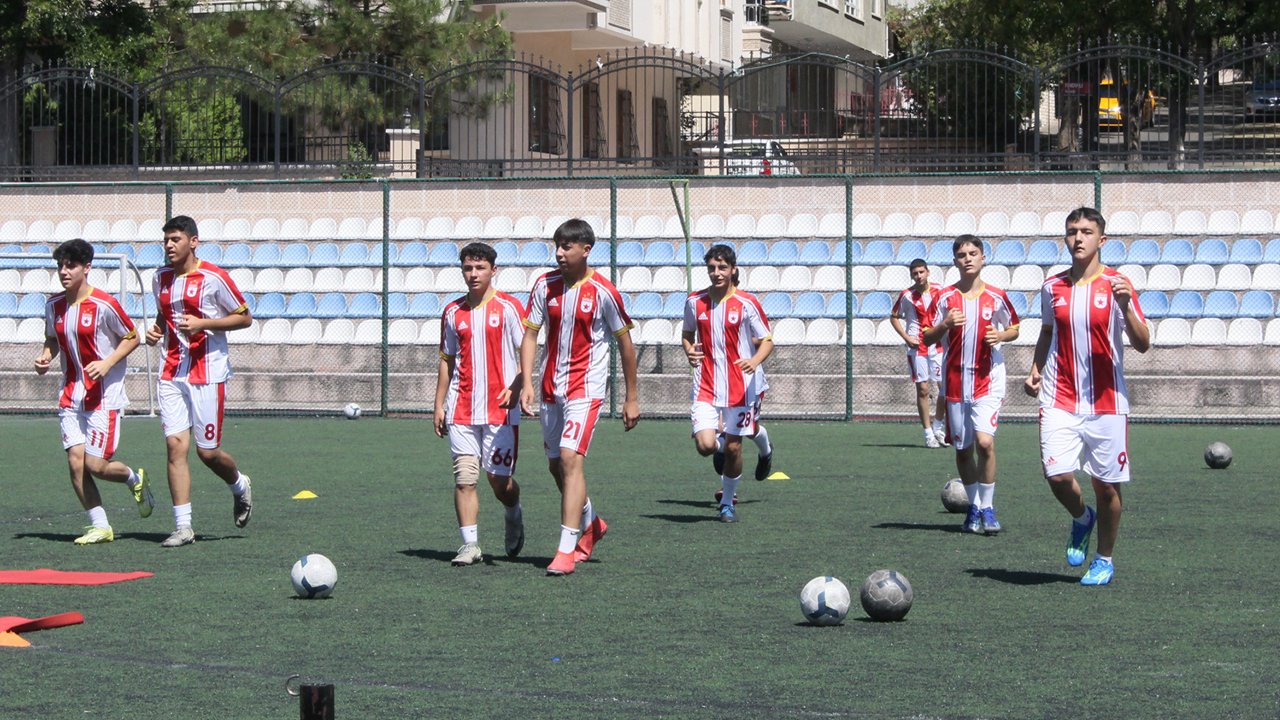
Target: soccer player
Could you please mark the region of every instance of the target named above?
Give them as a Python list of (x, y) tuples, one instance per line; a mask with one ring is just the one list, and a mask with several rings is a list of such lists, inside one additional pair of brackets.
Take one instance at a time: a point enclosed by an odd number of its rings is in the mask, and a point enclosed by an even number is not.
[(585, 562), (607, 530), (606, 522), (595, 513), (587, 492), (583, 465), (606, 392), (609, 369), (609, 335), (615, 336), (625, 384), (622, 418), (625, 430), (633, 429), (640, 417), (637, 395), (637, 359), (630, 332), (633, 325), (624, 307), (621, 295), (611, 283), (589, 267), (589, 254), (596, 240), (589, 223), (577, 218), (565, 221), (554, 231), (553, 240), (558, 268), (540, 277), (532, 287), (520, 357), (522, 383), (521, 402), (525, 411), (532, 414), (536, 397), (532, 380), (538, 332), (545, 324), (547, 336), (542, 372), (540, 415), (549, 468), (562, 494), (560, 543), (547, 571), (550, 576), (572, 574), (577, 563)]
[(168, 264), (154, 274), (153, 289), (157, 302), (157, 321), (145, 334), (149, 346), (164, 342), (157, 393), (168, 458), (168, 482), (172, 498), (176, 530), (160, 544), (164, 547), (177, 547), (194, 542), (188, 458), (191, 433), (194, 431), (197, 454), (203, 463), (227, 484), (233, 493), (233, 519), (236, 527), (246, 527), (252, 512), (251, 478), (239, 472), (235, 459), (221, 448), (226, 382), (231, 375), (226, 332), (250, 326), (253, 321), (245, 299), (227, 272), (195, 256), (199, 242), (196, 222), (190, 216), (175, 216), (163, 226), (163, 244)]
[[(760, 404), (768, 385), (761, 365), (774, 349), (767, 318), (758, 300), (752, 295), (738, 289), (738, 276), (735, 251), (727, 245), (714, 245), (703, 256), (711, 286), (689, 295), (685, 305), (682, 344), (691, 366), (698, 369), (693, 378), (691, 417), (695, 447), (702, 456), (724, 452), (724, 466), (720, 471), (721, 491), (717, 495), (719, 519), (723, 522), (736, 522), (735, 498), (742, 471), (742, 437), (755, 435)], [(757, 471), (757, 480), (763, 479)]]
[(942, 389), (947, 401), (948, 432), (956, 454), (956, 464), (971, 503), (962, 531), (995, 535), (1002, 530), (993, 505), (996, 474), (995, 439), (999, 414), (1006, 391), (1006, 377), (1000, 343), (1013, 341), (1019, 336), (1019, 320), (1005, 292), (984, 282), (979, 275), (986, 259), (980, 238), (965, 234), (953, 241), (953, 262), (961, 272), (957, 283), (944, 289), (937, 303), (935, 324), (923, 331), (922, 340), (929, 345), (944, 339), (944, 364)]
[(523, 547), (524, 535), (519, 486), (514, 478), (518, 450), (519, 350), (523, 335), (523, 308), (517, 299), (491, 287), (496, 270), (496, 251), (489, 245), (477, 242), (462, 247), (459, 257), (468, 294), (449, 303), (442, 312), (442, 334), (434, 411), (434, 430), (438, 437), (449, 437), (455, 479), (454, 504), (463, 544), (451, 564), (464, 567), (483, 560), (478, 538), (478, 476), (482, 467), (495, 496), (505, 507), (505, 549), (508, 557), (516, 557)]
[(124, 385), (126, 370), (125, 358), (140, 344), (134, 324), (114, 297), (90, 285), (87, 278), (95, 253), (90, 243), (78, 238), (61, 243), (53, 252), (64, 292), (50, 297), (45, 308), (46, 338), (42, 349), (35, 359), (34, 370), (42, 376), (49, 370), (55, 356), (61, 355), (63, 379), (59, 400), (61, 433), (72, 485), (90, 523), (85, 533), (74, 540), (77, 545), (105, 543), (115, 539), (94, 478), (128, 485), (142, 517), (149, 517), (154, 506), (153, 497), (143, 468), (134, 469), (113, 458), (122, 433), (122, 411), (128, 403)]
[[(1129, 481), (1131, 472), (1127, 446), (1129, 405), (1123, 369), (1124, 335), (1138, 353), (1150, 348), (1150, 332), (1131, 283), (1123, 274), (1101, 264), (1100, 251), (1106, 241), (1105, 220), (1097, 209), (1082, 207), (1070, 212), (1065, 221), (1065, 243), (1072, 260), (1070, 269), (1046, 279), (1040, 294), (1043, 323), (1024, 391), (1039, 399), (1041, 458), (1046, 478), (1055, 497), (1073, 517), (1066, 553), (1067, 564), (1080, 567), (1085, 561), (1094, 524), (1099, 528), (1095, 558), (1080, 582), (1085, 585), (1107, 585), (1114, 576), (1113, 554), (1122, 512), (1121, 484)], [(1091, 476), (1097, 509), (1087, 506), (1075, 474), (1083, 451), (1083, 470)]]
[(923, 258), (915, 258), (908, 266), (913, 285), (901, 291), (890, 317), (890, 324), (907, 345), (907, 364), (912, 381), (916, 388), (916, 402), (926, 447), (937, 448), (947, 444), (947, 439), (942, 420), (944, 416), (945, 400), (941, 392), (937, 393), (936, 415), (931, 418), (930, 408), (931, 384), (935, 390), (941, 383), (941, 345), (920, 342), (920, 329), (934, 324), (934, 311), (943, 286), (929, 281), (929, 267)]

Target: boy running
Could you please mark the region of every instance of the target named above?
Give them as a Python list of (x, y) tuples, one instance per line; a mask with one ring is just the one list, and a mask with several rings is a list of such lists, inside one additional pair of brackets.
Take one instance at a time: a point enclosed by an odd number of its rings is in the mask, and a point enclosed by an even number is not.
[(925, 447), (936, 448), (945, 445), (947, 441), (943, 423), (945, 400), (940, 391), (937, 395), (936, 414), (931, 413), (930, 402), (931, 382), (936, 388), (941, 386), (941, 345), (921, 343), (920, 334), (921, 328), (933, 325), (937, 302), (942, 290), (941, 284), (929, 282), (929, 268), (924, 258), (915, 258), (908, 266), (913, 285), (901, 291), (890, 317), (890, 324), (907, 345), (907, 363), (912, 382), (915, 386), (917, 411), (923, 427)]

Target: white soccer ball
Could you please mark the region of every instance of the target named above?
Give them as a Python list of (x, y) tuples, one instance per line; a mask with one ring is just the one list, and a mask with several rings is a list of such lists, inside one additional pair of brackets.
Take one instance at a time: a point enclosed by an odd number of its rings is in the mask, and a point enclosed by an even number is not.
[(337, 579), (336, 567), (328, 558), (320, 554), (313, 553), (300, 558), (293, 566), (291, 572), (291, 581), (296, 594), (302, 598), (323, 598), (328, 597), (336, 585)]
[(361, 415), (361, 409), (359, 405), (355, 403), (348, 403), (343, 409), (343, 414), (349, 419), (353, 420), (358, 419)]
[(1232, 461), (1232, 450), (1228, 445), (1222, 442), (1213, 442), (1206, 449), (1204, 455), (1205, 462), (1209, 468), (1216, 469), (1224, 469), (1230, 465)]
[(814, 578), (805, 585), (800, 594), (801, 609), (806, 619), (814, 625), (836, 625), (841, 624), (848, 612), (851, 602), (849, 591), (841, 581), (831, 576), (820, 576)]
[(941, 499), (945, 509), (951, 513), (967, 513), (970, 504), (967, 493), (960, 478), (955, 478), (945, 482), (941, 495)]
[(875, 571), (867, 579), (860, 590), (860, 601), (868, 616), (877, 621), (895, 621), (902, 620), (911, 608), (913, 601), (913, 589), (906, 577), (897, 571), (888, 569)]

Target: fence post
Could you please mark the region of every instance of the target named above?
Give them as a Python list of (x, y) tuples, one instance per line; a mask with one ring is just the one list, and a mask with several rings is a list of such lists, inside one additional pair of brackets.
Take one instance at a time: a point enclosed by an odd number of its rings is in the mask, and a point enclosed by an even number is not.
[(1033, 142), (1032, 159), (1032, 168), (1037, 171), (1041, 170), (1040, 161), (1040, 149), (1041, 143), (1040, 139), (1041, 117), (1040, 110), (1041, 106), (1042, 88), (1043, 79), (1039, 67), (1033, 69), (1033, 85), (1035, 108), (1033, 115), (1033, 127), (1032, 138)]
[(1103, 184), (1103, 171), (1099, 170), (1093, 170), (1094, 180), (1094, 207), (1102, 212), (1103, 202), (1102, 194)]
[(173, 202), (174, 188), (172, 182), (166, 182), (164, 186), (165, 190), (165, 220), (171, 219), (173, 216)]
[[(610, 278), (615, 279), (619, 278), (617, 267), (616, 219), (617, 215), (617, 177), (610, 177), (609, 181), (610, 197), (610, 207), (609, 212), (612, 219), (610, 234), (610, 256), (609, 260)], [(609, 358), (609, 377), (613, 380), (609, 384), (609, 411), (611, 416), (617, 417), (616, 397), (617, 359), (617, 341), (609, 344), (610, 351)], [(634, 345), (635, 338), (633, 335), (632, 340)], [(552, 341), (548, 339), (548, 344)]]
[(852, 286), (852, 237), (853, 199), (852, 176), (845, 174), (845, 253), (846, 331), (845, 356), (846, 366), (845, 421), (853, 419), (853, 375), (852, 328), (853, 311), (852, 306), (853, 299)]
[(881, 136), (882, 132), (881, 121), (881, 91), (882, 71), (877, 67), (873, 70), (872, 85), (873, 145), (873, 159), (872, 172), (880, 172), (881, 152)]
[(1197, 62), (1198, 96), (1198, 147), (1197, 152), (1199, 169), (1204, 170), (1205, 154), (1205, 106), (1206, 96), (1205, 87), (1208, 81), (1207, 72), (1202, 59)]
[(132, 84), (132, 118), (131, 157), (136, 180), (140, 176), (140, 84)]
[(382, 328), (380, 375), (380, 412), (382, 417), (386, 417), (388, 413), (389, 360), (389, 281), (390, 237), (389, 233), (390, 211), (390, 181), (386, 177), (380, 180), (382, 187), (382, 216), (383, 220), (382, 255), (382, 267), (383, 271), (382, 282), (381, 322)]
[(717, 112), (718, 116), (717, 123), (717, 156), (718, 174), (723, 175), (724, 171), (725, 125), (726, 127), (725, 109), (728, 103), (725, 86), (725, 72), (722, 67), (718, 75), (718, 84), (719, 102)]
[(572, 70), (567, 76), (565, 85), (567, 97), (566, 108), (566, 135), (565, 142), (566, 164), (566, 172), (568, 177), (573, 177), (574, 165), (573, 143), (574, 129), (574, 76)]
[(278, 79), (273, 88), (273, 167), (275, 176), (279, 177), (281, 164), (282, 116), (280, 81)]

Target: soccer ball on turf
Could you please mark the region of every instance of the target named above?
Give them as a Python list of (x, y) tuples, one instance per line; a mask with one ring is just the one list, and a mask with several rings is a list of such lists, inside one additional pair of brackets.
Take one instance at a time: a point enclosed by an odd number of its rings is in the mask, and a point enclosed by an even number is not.
[(874, 621), (895, 621), (903, 619), (910, 609), (913, 601), (913, 589), (905, 576), (893, 570), (878, 570), (870, 575), (861, 588), (860, 599), (863, 608)]
[(1214, 469), (1224, 469), (1230, 465), (1232, 461), (1232, 452), (1230, 447), (1224, 443), (1220, 442), (1214, 442), (1207, 447), (1204, 454), (1204, 459), (1208, 467)]
[(355, 403), (348, 403), (343, 409), (343, 414), (349, 419), (353, 420), (358, 419), (361, 415), (361, 409), (359, 405)]
[(815, 625), (838, 625), (845, 619), (851, 603), (850, 595), (846, 586), (839, 580), (830, 576), (820, 576), (812, 579), (803, 588), (800, 596), (801, 608), (806, 620)]
[(337, 573), (334, 564), (324, 555), (313, 553), (300, 558), (293, 566), (291, 570), (291, 581), (296, 594), (302, 598), (323, 598), (328, 597), (336, 585)]
[(964, 513), (968, 511), (970, 503), (962, 481), (958, 478), (954, 478), (944, 484), (941, 494), (941, 499), (945, 509), (951, 513)]

